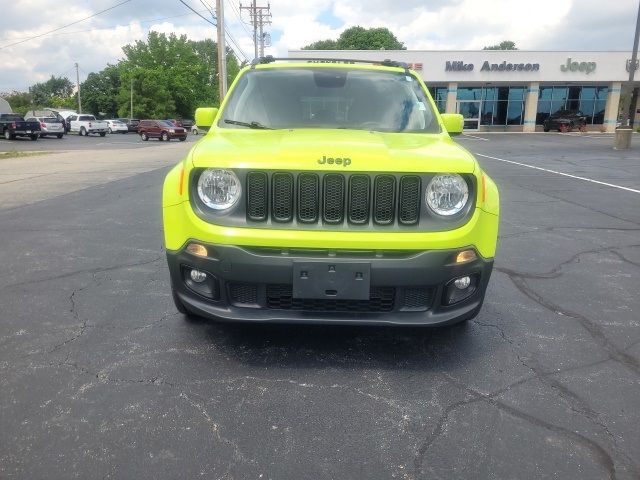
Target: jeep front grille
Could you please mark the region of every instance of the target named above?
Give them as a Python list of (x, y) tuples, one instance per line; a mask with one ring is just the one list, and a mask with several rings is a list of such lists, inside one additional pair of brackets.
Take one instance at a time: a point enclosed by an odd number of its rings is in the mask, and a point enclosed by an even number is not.
[(301, 173), (252, 171), (246, 175), (246, 219), (251, 222), (265, 222), (269, 220), (279, 223), (287, 223), (316, 224), (320, 222), (329, 225), (341, 225), (347, 223), (354, 225), (367, 225), (372, 224), (380, 226), (405, 225), (415, 225), (420, 221), (422, 184), (421, 177), (414, 175), (395, 176), (390, 174), (350, 174), (332, 173), (320, 174), (305, 172)]

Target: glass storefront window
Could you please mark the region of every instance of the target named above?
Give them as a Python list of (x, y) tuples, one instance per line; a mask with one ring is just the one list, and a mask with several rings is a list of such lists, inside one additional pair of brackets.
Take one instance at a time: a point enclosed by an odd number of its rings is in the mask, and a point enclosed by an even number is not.
[(548, 116), (560, 110), (577, 110), (584, 114), (588, 124), (599, 124), (603, 123), (608, 87), (604, 86), (580, 86), (572, 85), (570, 86), (544, 86), (540, 87), (537, 113), (536, 120), (536, 124), (541, 125)]
[(514, 87), (502, 86), (500, 87), (488, 87), (484, 88), (476, 87), (470, 87), (458, 88), (457, 95), (457, 101), (474, 100), (481, 100), (480, 124), (488, 126), (522, 125), (524, 114), (524, 101), (526, 93), (525, 87)]
[(440, 113), (445, 113), (446, 109), (447, 96), (448, 92), (448, 87), (429, 87), (429, 90)]

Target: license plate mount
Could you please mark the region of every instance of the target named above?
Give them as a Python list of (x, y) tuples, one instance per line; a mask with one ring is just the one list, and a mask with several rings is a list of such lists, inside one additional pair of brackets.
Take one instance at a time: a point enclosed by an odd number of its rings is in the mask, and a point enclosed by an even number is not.
[(292, 293), (294, 298), (308, 299), (359, 300), (369, 300), (370, 292), (370, 276), (371, 264), (363, 262), (313, 261), (294, 261), (293, 266), (293, 289)]

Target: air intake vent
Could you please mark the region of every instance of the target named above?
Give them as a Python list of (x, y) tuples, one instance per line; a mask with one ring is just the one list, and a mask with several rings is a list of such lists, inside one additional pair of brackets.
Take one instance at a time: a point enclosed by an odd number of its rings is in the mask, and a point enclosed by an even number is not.
[(420, 212), (421, 190), (421, 182), (419, 177), (415, 176), (406, 176), (401, 179), (400, 184), (399, 213), (399, 222), (406, 225), (412, 225), (418, 222)]
[(280, 222), (290, 222), (293, 218), (293, 176), (288, 173), (275, 173), (272, 178), (272, 204), (273, 220)]
[(267, 219), (268, 193), (268, 179), (266, 173), (262, 172), (250, 172), (247, 176), (247, 216), (250, 220), (257, 221), (263, 221)]
[(369, 220), (370, 190), (370, 185), (369, 177), (364, 175), (352, 175), (349, 181), (349, 194), (348, 217), (349, 221), (354, 224), (366, 224)]
[(318, 221), (319, 189), (319, 177), (314, 174), (304, 173), (299, 175), (298, 180), (298, 207), (297, 212), (299, 221), (303, 223), (314, 223)]
[(375, 177), (374, 196), (374, 220), (377, 224), (386, 225), (393, 223), (394, 219), (395, 203), (395, 178), (387, 175), (383, 175)]
[(343, 176), (339, 174), (329, 174), (324, 177), (324, 199), (323, 218), (326, 223), (341, 223), (343, 220), (344, 210), (345, 180)]

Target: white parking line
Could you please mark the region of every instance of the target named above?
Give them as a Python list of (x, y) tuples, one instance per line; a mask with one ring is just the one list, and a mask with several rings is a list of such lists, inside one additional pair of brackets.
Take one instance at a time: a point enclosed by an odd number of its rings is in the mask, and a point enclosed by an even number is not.
[(464, 137), (468, 137), (479, 140), (485, 141), (489, 141), (488, 139), (468, 134), (463, 134), (460, 136)]
[(490, 156), (478, 153), (475, 154), (478, 156), (499, 161), (546, 172), (568, 177), (588, 182), (606, 186), (640, 194), (640, 190), (604, 182), (556, 171), (544, 168), (504, 159)]

